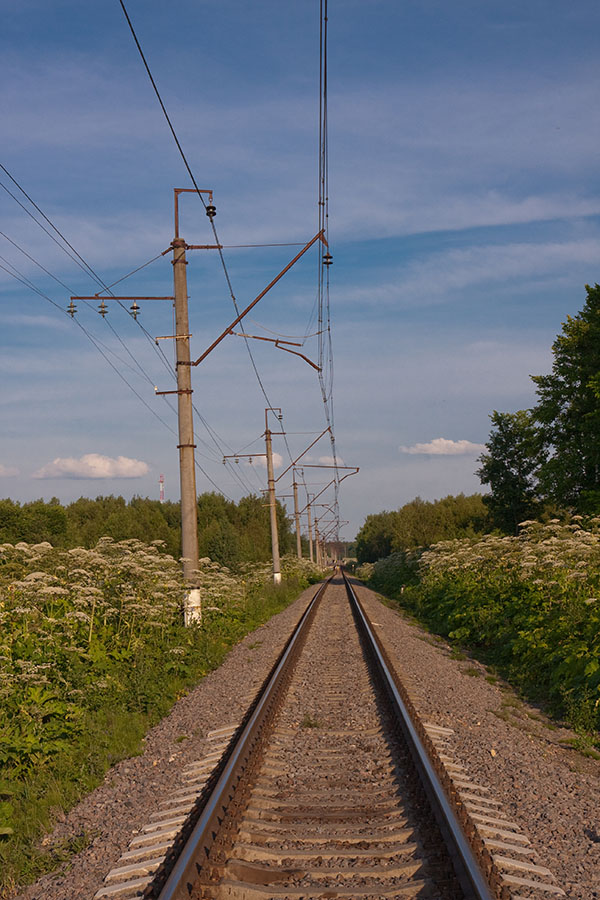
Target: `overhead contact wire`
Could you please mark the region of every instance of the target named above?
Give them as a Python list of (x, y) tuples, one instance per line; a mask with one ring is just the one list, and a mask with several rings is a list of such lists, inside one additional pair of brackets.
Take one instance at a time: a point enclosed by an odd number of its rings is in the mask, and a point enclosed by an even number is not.
[[(206, 210), (207, 206), (177, 135), (159, 91), (124, 3), (123, 0), (119, 0), (120, 5), (156, 96), (183, 162), (197, 194)], [(226, 263), (213, 218), (210, 216), (210, 223), (229, 292), (237, 315), (239, 315), (239, 309)], [(250, 360), (261, 391), (269, 408), (273, 406), (261, 378), (249, 344), (248, 338), (244, 337), (245, 343)], [(291, 462), (292, 460), (291, 450), (284, 435), (285, 444)]]

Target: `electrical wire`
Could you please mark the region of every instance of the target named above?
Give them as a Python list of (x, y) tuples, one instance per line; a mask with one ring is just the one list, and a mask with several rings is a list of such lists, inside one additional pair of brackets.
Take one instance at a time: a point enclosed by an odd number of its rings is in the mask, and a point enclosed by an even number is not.
[[(330, 439), (335, 475), (333, 510), (338, 524), (336, 530), (336, 540), (339, 536), (339, 476), (334, 425), (333, 390), (333, 352), (331, 326), (329, 258), (323, 255), (319, 260), (318, 273), (318, 352), (319, 368), (318, 375), (326, 421), (330, 429)], [(329, 247), (329, 221), (328, 204), (329, 196), (328, 125), (328, 65), (327, 56), (328, 34), (328, 0), (320, 0), (319, 105), (318, 195), (318, 218), (319, 230), (323, 230)]]
[[(0, 235), (3, 237), (22, 254), (56, 282), (67, 290), (70, 294), (74, 294), (74, 290), (67, 284), (52, 273), (30, 254), (26, 251), (15, 241), (3, 232), (0, 231)], [(142, 375), (152, 385), (154, 385), (154, 381), (143, 368), (109, 321), (105, 319), (106, 323), (111, 330)], [(138, 271), (150, 263), (146, 263), (134, 270)], [(149, 262), (155, 261), (162, 254), (160, 254)], [(119, 280), (123, 280), (132, 273)]]
[[(50, 238), (73, 262), (89, 276), (89, 271), (70, 253), (67, 250), (52, 234), (25, 206), (1, 181), (0, 186), (18, 205)], [(0, 166), (9, 176), (13, 181), (15, 181), (2, 164)], [(24, 194), (28, 196), (16, 181), (15, 183)]]
[[(95, 336), (91, 334), (79, 320), (72, 317), (74, 322), (117, 375), (158, 421), (177, 437), (177, 431), (170, 425), (149, 405), (112, 361), (104, 349), (105, 345)], [(67, 311), (32, 282), (11, 263), (0, 256), (3, 261), (8, 266), (0, 264), (0, 268), (16, 280), (56, 307), (63, 314), (69, 316)], [(217, 491), (229, 500), (231, 500), (200, 464), (196, 461), (196, 466)], [(109, 352), (114, 353), (106, 348)], [(121, 363), (127, 364), (120, 360)]]
[[(79, 320), (73, 318), (74, 323), (78, 326), (116, 373), (150, 412), (166, 427), (174, 434), (176, 434), (173, 428), (160, 417), (149, 405), (113, 363), (104, 352), (90, 332), (83, 326)], [(36, 286), (13, 266), (9, 263), (8, 265), (16, 271), (17, 275), (4, 266), (0, 266), (5, 271), (14, 278), (59, 309), (65, 315), (70, 315), (60, 305)], [(7, 262), (2, 256), (3, 262)]]
[[(102, 286), (103, 282), (90, 266), (70, 243), (62, 233), (45, 214), (19, 183), (4, 166), (0, 162), (0, 167), (36, 210), (73, 253), (83, 266), (85, 271)], [(26, 209), (25, 211), (36, 221), (34, 217)], [(11, 194), (15, 200), (14, 195)]]
[(99, 293), (101, 294), (105, 291), (109, 290), (113, 287), (142, 270), (170, 252), (171, 248), (170, 247), (163, 251), (152, 258), (148, 261), (137, 267), (111, 284), (102, 289)]
[(37, 266), (56, 282), (68, 291), (71, 290), (63, 281), (54, 275), (33, 257), (11, 238), (0, 230), (0, 235), (23, 254), (23, 255)]
[(251, 322), (264, 331), (270, 334), (283, 339), (298, 340), (304, 342), (309, 338), (318, 336), (318, 332), (310, 333), (306, 333), (303, 335), (284, 334), (270, 329), (248, 316), (246, 321)]
[[(83, 257), (78, 252), (63, 234), (6, 168), (0, 162), (0, 167), (48, 224), (64, 243), (60, 243), (54, 236), (24, 205), (1, 181), (0, 186), (6, 191), (19, 206), (57, 245), (84, 273), (90, 277), (105, 291), (112, 292), (99, 275)], [(158, 354), (168, 366), (168, 362), (161, 348), (157, 347), (153, 338), (141, 323), (135, 318), (136, 323)], [(129, 311), (121, 301), (116, 301), (121, 308), (129, 315)], [(150, 263), (145, 263), (141, 268)]]
[[(111, 285), (105, 285), (101, 278), (78, 252), (5, 167), (0, 162), (0, 167), (61, 239), (73, 253), (68, 252), (65, 248), (19, 200), (1, 181), (0, 185), (27, 214), (57, 245), (62, 251), (102, 288), (101, 294), (107, 291), (112, 294), (111, 288), (152, 263), (169, 251), (164, 251), (130, 272)], [(176, 379), (176, 374), (162, 348), (156, 346), (155, 340), (145, 328), (142, 323), (135, 319), (136, 323), (158, 354), (170, 375)], [(154, 384), (152, 378), (148, 375), (121, 338), (110, 322), (106, 323), (113, 332), (143, 376), (150, 384)], [(73, 290), (51, 273), (8, 236), (3, 234), (4, 237), (47, 274), (73, 294)], [(34, 290), (52, 303), (63, 312), (65, 311), (50, 298), (41, 292), (27, 279), (22, 281), (24, 285)], [(201, 471), (219, 492), (223, 493), (210, 476), (197, 464)], [(235, 473), (236, 478), (241, 485), (243, 490), (252, 490), (251, 485), (245, 485)], [(162, 398), (171, 410), (176, 411), (167, 398)], [(121, 301), (116, 301), (121, 308), (128, 314), (127, 309)], [(152, 410), (153, 414), (159, 418), (156, 413)], [(200, 417), (206, 427), (206, 422)], [(9, 270), (8, 274), (12, 274)]]
[[(124, 15), (150, 81), (183, 162), (197, 194), (204, 208), (208, 212), (207, 206), (182, 147), (167, 111), (126, 8), (123, 0), (119, 0)], [(209, 219), (226, 282), (235, 311), (238, 316), (240, 312), (223, 252), (223, 248), (219, 240), (214, 220), (214, 215), (209, 215)], [(260, 389), (269, 408), (273, 407), (260, 375), (247, 337), (243, 337), (246, 347)], [(284, 440), (290, 461), (293, 459), (287, 439), (284, 434)]]

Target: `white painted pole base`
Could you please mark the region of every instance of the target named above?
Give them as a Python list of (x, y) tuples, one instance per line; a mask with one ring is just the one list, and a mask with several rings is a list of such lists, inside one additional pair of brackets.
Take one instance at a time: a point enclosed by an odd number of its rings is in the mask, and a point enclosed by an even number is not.
[(201, 594), (199, 589), (191, 589), (184, 599), (184, 625), (188, 627), (193, 624), (200, 624), (202, 620), (202, 607)]
[(274, 573), (273, 574), (273, 578), (274, 584), (278, 585), (279, 584), (281, 583), (281, 574), (280, 572), (276, 572)]

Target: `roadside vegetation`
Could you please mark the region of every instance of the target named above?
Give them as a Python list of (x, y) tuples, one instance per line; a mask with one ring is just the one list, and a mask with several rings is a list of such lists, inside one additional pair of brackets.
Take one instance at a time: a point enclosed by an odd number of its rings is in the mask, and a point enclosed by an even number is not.
[(386, 511), (368, 516), (356, 537), (355, 548), (358, 563), (374, 562), (395, 552), (402, 552), (429, 545), (441, 540), (476, 536), (492, 530), (487, 507), (481, 494), (466, 495), (460, 494), (431, 502), (416, 498), (395, 511)]
[(550, 374), (533, 376), (538, 401), (532, 409), (491, 413), (492, 430), (477, 473), (490, 494), (452, 497), (431, 503), (417, 499), (396, 511), (370, 515), (357, 535), (357, 557), (362, 566), (356, 573), (380, 593), (395, 599), (427, 626), (494, 666), (529, 697), (542, 702), (582, 734), (599, 737), (600, 719), (600, 285), (586, 286), (586, 301), (578, 315), (568, 317), (552, 346), (553, 364)]
[[(91, 499), (82, 497), (64, 507), (55, 497), (49, 501), (39, 500), (21, 504), (10, 499), (0, 499), (0, 542), (20, 542), (36, 543), (47, 541), (57, 548), (93, 548), (102, 537), (108, 536), (117, 541), (134, 538), (147, 542), (162, 540), (165, 551), (179, 558), (181, 545), (179, 504), (135, 497), (128, 502), (123, 498), (110, 495)], [(245, 563), (269, 560), (271, 552), (269, 513), (261, 496), (249, 495), (235, 503), (214, 492), (200, 494), (197, 501), (200, 556), (206, 557), (234, 569)], [(295, 544), (284, 508), (278, 503), (277, 514), (281, 553), (290, 552)]]
[(392, 598), (435, 632), (465, 648), (498, 671), (529, 698), (543, 703), (549, 710), (562, 717), (579, 733), (591, 735), (600, 731), (600, 517), (584, 518), (576, 515), (568, 521), (553, 520), (546, 524), (534, 521), (523, 522), (519, 536), (486, 535), (482, 538), (442, 541), (423, 551), (401, 552), (358, 570), (357, 575), (366, 579), (374, 589)]
[(179, 563), (165, 552), (160, 540), (147, 545), (135, 539), (117, 541), (105, 536), (92, 548), (59, 549), (46, 542), (0, 544), (0, 693), (2, 709), (0, 724), (0, 896), (9, 896), (15, 885), (34, 879), (80, 848), (80, 843), (46, 850), (38, 842), (55, 817), (99, 783), (107, 769), (117, 760), (140, 752), (145, 731), (167, 713), (175, 700), (221, 662), (228, 649), (245, 635), (285, 606), (321, 574), (308, 562), (285, 556), (282, 561), (283, 586), (275, 588), (272, 583), (269, 563), (238, 563), (236, 572), (204, 557), (200, 563), (204, 616), (201, 626), (183, 628), (182, 603), (184, 592)]
[(532, 376), (538, 400), (533, 408), (510, 413), (494, 411), (491, 416), (493, 427), (477, 474), (490, 491), (484, 498), (494, 528), (516, 535), (521, 521), (528, 519), (546, 519), (565, 514), (600, 515), (600, 287), (597, 283), (593, 288), (586, 284), (586, 302), (578, 315), (568, 317), (552, 346), (553, 360), (552, 371), (545, 375)]

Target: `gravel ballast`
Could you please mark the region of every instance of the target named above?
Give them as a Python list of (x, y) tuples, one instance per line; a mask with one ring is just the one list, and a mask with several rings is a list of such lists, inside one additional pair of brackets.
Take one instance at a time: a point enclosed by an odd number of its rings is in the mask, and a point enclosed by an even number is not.
[(486, 667), (470, 659), (451, 659), (452, 648), (416, 626), (403, 614), (382, 604), (374, 593), (358, 583), (352, 583), (371, 620), (379, 624), (377, 631), (408, 690), (420, 716), (425, 719), (453, 729), (452, 754), (465, 765), (474, 779), (490, 788), (490, 795), (501, 802), (503, 810), (531, 840), (543, 866), (549, 868), (570, 900), (598, 900), (600, 896), (600, 762), (586, 757), (575, 750), (560, 745), (576, 737), (569, 729), (558, 728), (537, 709), (522, 702), (505, 684), (488, 682)]
[[(486, 669), (476, 661), (451, 659), (451, 647), (434, 639), (399, 612), (382, 604), (373, 592), (355, 582), (355, 587), (408, 689), (419, 713), (428, 720), (453, 729), (453, 753), (502, 805), (503, 809), (532, 841), (543, 865), (551, 869), (570, 900), (600, 900), (600, 763), (560, 745), (575, 736), (564, 728), (553, 730), (541, 712), (520, 702), (505, 685), (486, 682)], [(93, 836), (87, 848), (74, 857), (64, 870), (44, 877), (18, 895), (18, 900), (90, 900), (131, 839), (141, 829), (179, 777), (183, 769), (206, 752), (208, 731), (239, 722), (251, 699), (272, 666), (283, 645), (316, 590), (313, 585), (281, 613), (249, 635), (230, 652), (223, 664), (176, 704), (170, 714), (148, 733), (142, 755), (120, 762), (108, 772), (102, 784), (71, 811), (45, 841), (52, 844), (87, 832)]]
[(247, 636), (230, 651), (222, 665), (203, 679), (198, 686), (175, 704), (169, 715), (148, 732), (141, 755), (121, 761), (108, 771), (102, 783), (66, 815), (44, 841), (47, 847), (86, 832), (92, 837), (89, 845), (74, 857), (64, 869), (41, 878), (18, 895), (18, 900), (90, 900), (101, 886), (105, 876), (127, 849), (130, 841), (143, 827), (177, 782), (186, 766), (203, 756), (209, 750), (208, 733), (223, 726), (239, 723), (253, 698), (268, 674), (289, 635), (317, 590), (317, 586), (310, 586), (292, 604)]

